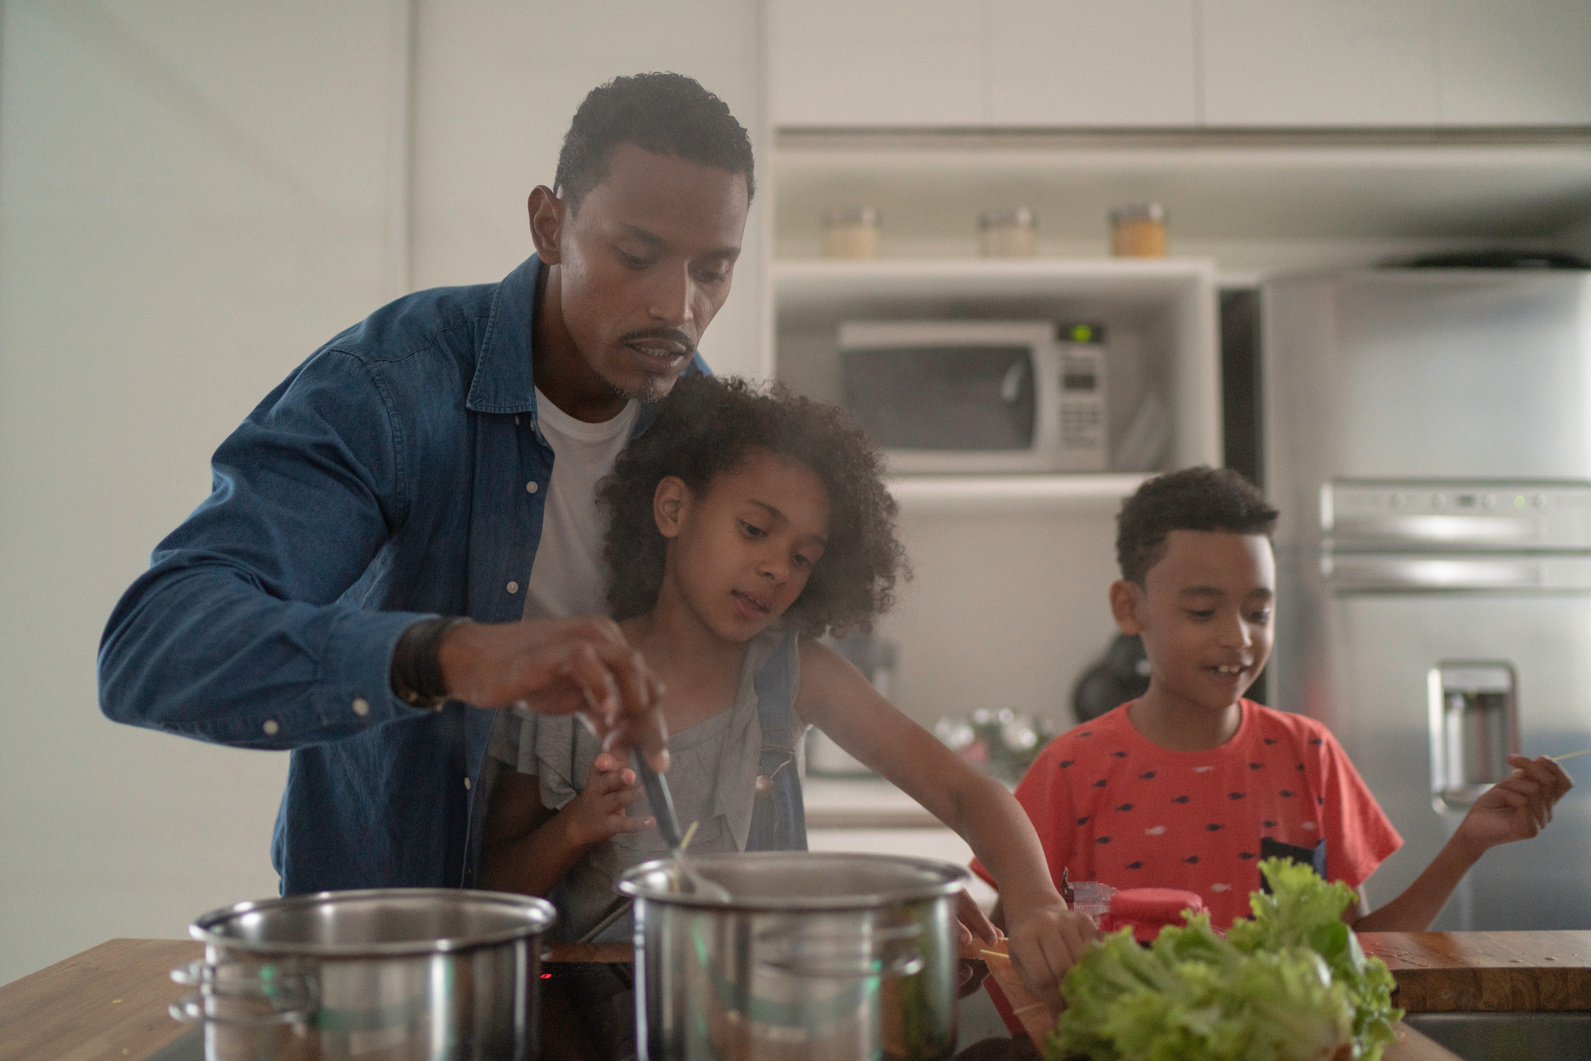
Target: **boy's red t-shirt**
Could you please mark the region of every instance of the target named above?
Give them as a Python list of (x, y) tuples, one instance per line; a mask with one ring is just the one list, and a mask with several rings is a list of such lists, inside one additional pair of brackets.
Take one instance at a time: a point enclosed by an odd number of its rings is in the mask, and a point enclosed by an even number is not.
[[(1014, 793), (1037, 828), (1053, 879), (1059, 882), (1064, 867), (1073, 881), (1095, 880), (1117, 887), (1172, 887), (1198, 892), (1218, 929), (1250, 915), (1248, 895), (1262, 886), (1258, 868), (1264, 839), (1309, 850), (1324, 840), (1326, 878), (1358, 887), (1402, 842), (1333, 735), (1317, 720), (1268, 708), (1244, 699), (1239, 730), (1226, 744), (1205, 751), (1173, 751), (1152, 744), (1132, 727), (1125, 704), (1054, 739), (1034, 761)], [(973, 870), (994, 884), (985, 868), (974, 861)]]

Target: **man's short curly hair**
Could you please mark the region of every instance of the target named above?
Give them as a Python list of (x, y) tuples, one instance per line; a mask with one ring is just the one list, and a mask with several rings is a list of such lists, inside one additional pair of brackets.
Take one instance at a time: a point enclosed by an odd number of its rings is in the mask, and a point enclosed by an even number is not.
[(779, 385), (755, 386), (741, 379), (694, 375), (681, 378), (659, 406), (655, 422), (620, 455), (613, 473), (598, 485), (598, 500), (609, 520), (604, 552), (611, 576), (607, 600), (618, 621), (647, 613), (655, 606), (663, 580), (666, 543), (653, 518), (653, 499), (660, 480), (677, 475), (695, 495), (703, 496), (715, 478), (734, 469), (754, 451), (764, 450), (799, 462), (812, 470), (827, 490), (831, 512), (827, 544), (803, 591), (785, 614), (802, 631), (813, 636), (870, 630), (873, 619), (891, 607), (897, 577), (910, 577), (895, 529), (897, 506), (881, 480), (881, 457), (863, 431), (837, 406), (794, 395)]
[(1168, 533), (1175, 530), (1212, 531), (1271, 536), (1279, 512), (1267, 504), (1258, 489), (1236, 471), (1199, 466), (1164, 474), (1146, 481), (1123, 504), (1118, 516), (1117, 558), (1123, 579), (1143, 586), (1147, 571), (1164, 557)]
[(607, 177), (613, 152), (621, 144), (630, 143), (645, 150), (745, 176), (749, 203), (755, 192), (754, 163), (750, 137), (723, 101), (692, 78), (676, 73), (654, 72), (616, 78), (592, 90), (579, 105), (563, 142), (556, 170), (554, 189), (576, 212), (584, 196)]

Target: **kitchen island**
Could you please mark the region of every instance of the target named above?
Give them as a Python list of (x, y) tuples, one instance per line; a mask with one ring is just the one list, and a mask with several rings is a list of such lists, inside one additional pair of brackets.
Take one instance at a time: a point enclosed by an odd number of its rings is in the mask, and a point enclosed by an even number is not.
[[(188, 990), (169, 980), (169, 970), (204, 956), (202, 945), (194, 941), (172, 940), (115, 939), (0, 988), (0, 1061), (144, 1061), (165, 1051), (191, 1030), (171, 1019), (166, 1008)], [(1414, 1030), (1402, 1026), (1399, 1041), (1384, 1054), (1387, 1061), (1455, 1061), (1455, 1056)]]

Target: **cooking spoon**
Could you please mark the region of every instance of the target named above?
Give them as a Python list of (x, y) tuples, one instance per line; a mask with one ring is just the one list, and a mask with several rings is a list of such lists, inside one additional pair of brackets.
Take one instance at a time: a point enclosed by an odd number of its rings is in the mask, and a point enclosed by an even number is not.
[(728, 890), (703, 876), (686, 858), (679, 825), (666, 778), (652, 769), (636, 749), (633, 754), (634, 766), (641, 779), (657, 820), (659, 830), (671, 850), (673, 859), (679, 867), (681, 876), (689, 880), (693, 892), (720, 902), (729, 902), (733, 897)]

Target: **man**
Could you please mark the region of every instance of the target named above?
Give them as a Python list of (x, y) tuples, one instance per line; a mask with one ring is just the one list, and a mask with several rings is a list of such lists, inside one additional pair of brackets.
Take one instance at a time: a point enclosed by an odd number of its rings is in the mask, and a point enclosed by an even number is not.
[(684, 370), (704, 371), (695, 346), (728, 294), (754, 184), (750, 139), (722, 102), (688, 77), (654, 73), (610, 81), (583, 101), (562, 147), (554, 189), (536, 187), (528, 203), (535, 254), (499, 284), (421, 292), (396, 301), (333, 339), (278, 386), (215, 453), (212, 495), (166, 539), (112, 614), (100, 645), (101, 707), (110, 718), (233, 746), (293, 750), (271, 852), (285, 894), (358, 887), (471, 885), (478, 852), (482, 758), (497, 709), (518, 705), (549, 713), (581, 712), (620, 747), (638, 744), (660, 768), (668, 761), (654, 677), (616, 628), (600, 614), (604, 580), (592, 487)]

